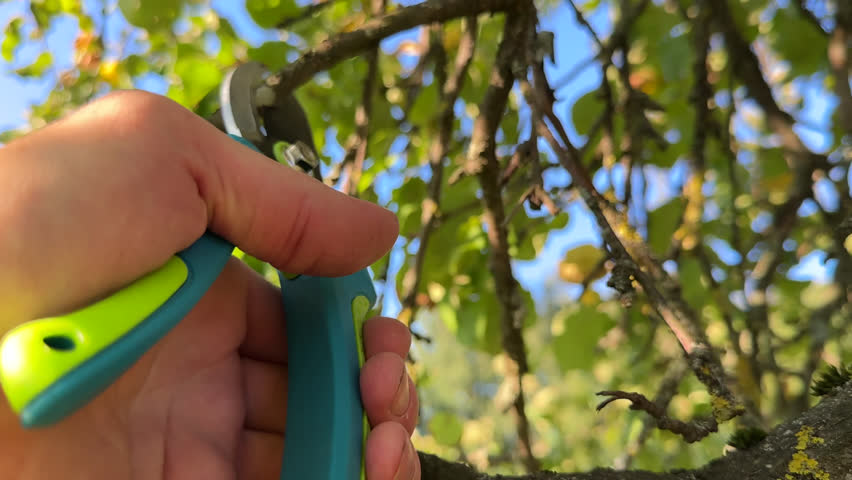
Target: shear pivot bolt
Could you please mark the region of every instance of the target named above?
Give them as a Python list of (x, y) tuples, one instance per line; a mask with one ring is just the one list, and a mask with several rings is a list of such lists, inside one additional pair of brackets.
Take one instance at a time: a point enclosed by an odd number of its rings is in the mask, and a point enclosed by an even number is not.
[(282, 152), (285, 160), (292, 166), (300, 168), (306, 173), (311, 171), (318, 167), (319, 161), (317, 157), (310, 148), (301, 141), (295, 143), (287, 146)]
[(259, 107), (266, 107), (274, 105), (275, 101), (275, 92), (272, 88), (267, 85), (262, 85), (256, 90), (255, 95), (255, 104)]

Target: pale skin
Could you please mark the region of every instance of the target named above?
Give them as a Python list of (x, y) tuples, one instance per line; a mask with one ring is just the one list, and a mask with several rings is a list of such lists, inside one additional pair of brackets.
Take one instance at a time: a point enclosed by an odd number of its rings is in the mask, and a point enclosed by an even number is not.
[[(304, 174), (281, 165), (233, 141), (200, 118), (163, 97), (139, 91), (114, 93), (0, 149), (0, 334), (24, 321), (77, 308), (118, 288), (158, 266), (190, 244), (209, 228), (251, 254), (286, 272), (333, 276), (349, 274), (372, 264), (391, 248), (399, 231), (395, 216), (381, 207), (340, 194)], [(0, 393), (0, 469), (18, 479), (261, 480), (278, 478), (286, 428), (286, 323), (278, 289), (233, 257), (220, 277), (191, 313), (122, 377), (95, 400), (63, 422), (44, 430), (23, 430)], [(364, 327), (366, 359), (360, 378), (362, 399), (372, 428), (366, 444), (366, 467), (368, 480), (420, 480), (420, 465), (410, 439), (417, 421), (418, 397), (403, 363), (411, 341), (407, 328), (393, 318), (371, 318)]]

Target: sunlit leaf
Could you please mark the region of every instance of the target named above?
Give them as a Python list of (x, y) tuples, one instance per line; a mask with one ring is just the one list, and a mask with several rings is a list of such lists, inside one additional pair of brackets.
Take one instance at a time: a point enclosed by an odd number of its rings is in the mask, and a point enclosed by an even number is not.
[(787, 7), (778, 9), (771, 24), (772, 31), (768, 36), (772, 48), (780, 54), (789, 64), (791, 69), (790, 76), (809, 75), (827, 66), (827, 57), (823, 54), (813, 54), (817, 52), (823, 52), (827, 51), (828, 37), (805, 19), (801, 15), (796, 7), (789, 5)]
[(179, 59), (175, 67), (175, 73), (180, 77), (182, 84), (182, 89), (171, 89), (170, 96), (183, 105), (193, 107), (206, 95), (220, 83), (223, 73), (217, 63), (211, 59), (199, 57), (184, 57)]
[(279, 70), (287, 64), (287, 53), (293, 50), (293, 47), (285, 42), (275, 41), (265, 42), (265, 43), (258, 47), (249, 49), (248, 54), (251, 59), (261, 62), (271, 71), (275, 71)]
[(592, 90), (581, 97), (575, 102), (571, 110), (572, 121), (574, 128), (579, 134), (583, 135), (587, 134), (592, 126), (604, 111), (604, 104), (597, 90)]
[(648, 242), (653, 251), (659, 255), (664, 255), (672, 243), (674, 233), (680, 223), (685, 205), (684, 199), (677, 197), (649, 213), (648, 226), (649, 224), (648, 238)]
[(118, 0), (118, 6), (122, 13), (130, 24), (149, 30), (165, 29), (170, 27), (177, 18), (183, 6), (183, 0), (139, 0)]
[(559, 275), (565, 281), (571, 283), (581, 283), (586, 280), (593, 281), (604, 276), (605, 270), (601, 268), (596, 275), (592, 276), (602, 260), (605, 258), (605, 252), (596, 246), (587, 244), (576, 247), (568, 251), (559, 265)]
[(32, 64), (15, 70), (15, 74), (25, 77), (36, 77), (42, 75), (53, 63), (53, 58), (51, 52), (41, 52)]
[(463, 425), (457, 416), (447, 412), (439, 412), (432, 417), (429, 422), (428, 428), (437, 441), (445, 445), (457, 445), (461, 437), (463, 429)]
[(21, 40), (20, 31), (23, 21), (20, 17), (15, 17), (9, 21), (5, 28), (2, 44), (0, 48), (3, 57), (7, 62), (11, 62), (16, 48)]
[(246, 7), (253, 20), (260, 26), (264, 28), (271, 28), (276, 26), (283, 20), (288, 17), (293, 16), (299, 13), (300, 9), (294, 0), (246, 0)]
[(613, 326), (613, 321), (609, 316), (591, 307), (583, 306), (576, 310), (559, 312), (552, 320), (551, 330), (557, 329), (558, 334), (554, 334), (552, 348), (560, 367), (564, 371), (576, 369), (588, 369), (594, 364), (597, 356), (597, 343), (602, 335)]

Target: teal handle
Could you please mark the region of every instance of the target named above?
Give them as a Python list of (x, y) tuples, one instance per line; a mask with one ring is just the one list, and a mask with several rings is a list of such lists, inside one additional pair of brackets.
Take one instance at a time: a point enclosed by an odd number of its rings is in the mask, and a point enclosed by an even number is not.
[(336, 278), (301, 276), (290, 278), (279, 271), (286, 320), (288, 356), (293, 360), (288, 363), (288, 389), (285, 445), (281, 479), (346, 480), (364, 479), (363, 448), (368, 428), (360, 396), (359, 375), (364, 359), (361, 327), (377, 298), (367, 269), (348, 276)]
[[(156, 283), (161, 270), (139, 280), (122, 291), (81, 310), (67, 315), (28, 322), (10, 331), (0, 345), (0, 382), (13, 407), (17, 407), (21, 423), (25, 428), (44, 427), (54, 424), (84, 406), (116, 380), (159, 340), (184, 318), (205, 293), (223, 269), (233, 250), (233, 245), (208, 231), (190, 247), (176, 255), (185, 268), (184, 280), (171, 295), (165, 294), (166, 300), (158, 306), (148, 306), (138, 288), (143, 282)], [(131, 323), (125, 318), (107, 318), (98, 311), (132, 317), (134, 308), (154, 310), (124, 332), (117, 329), (115, 338), (104, 338), (104, 333), (97, 330), (106, 322)], [(36, 381), (46, 384), (41, 391), (31, 392)]]

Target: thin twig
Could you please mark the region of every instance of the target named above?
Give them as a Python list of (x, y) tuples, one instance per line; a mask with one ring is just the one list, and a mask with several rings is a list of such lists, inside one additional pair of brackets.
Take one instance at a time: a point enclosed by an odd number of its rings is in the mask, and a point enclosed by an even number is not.
[[(668, 368), (661, 381), (656, 394), (652, 402), (664, 412), (678, 391), (678, 388), (688, 371), (686, 363), (679, 359), (669, 360)], [(639, 435), (626, 449), (625, 453), (614, 461), (616, 469), (623, 470), (629, 468), (645, 443), (651, 436), (653, 432), (652, 425), (654, 422), (653, 417), (646, 417), (643, 421), (642, 429)]]
[(690, 422), (686, 422), (669, 417), (665, 412), (664, 408), (648, 399), (640, 393), (619, 391), (601, 391), (596, 395), (609, 397), (597, 406), (595, 410), (601, 410), (614, 401), (622, 399), (631, 401), (630, 409), (645, 412), (655, 419), (658, 428), (680, 435), (687, 443), (694, 443), (704, 438), (708, 435), (718, 431), (718, 421), (712, 417), (701, 419), (695, 419)]

